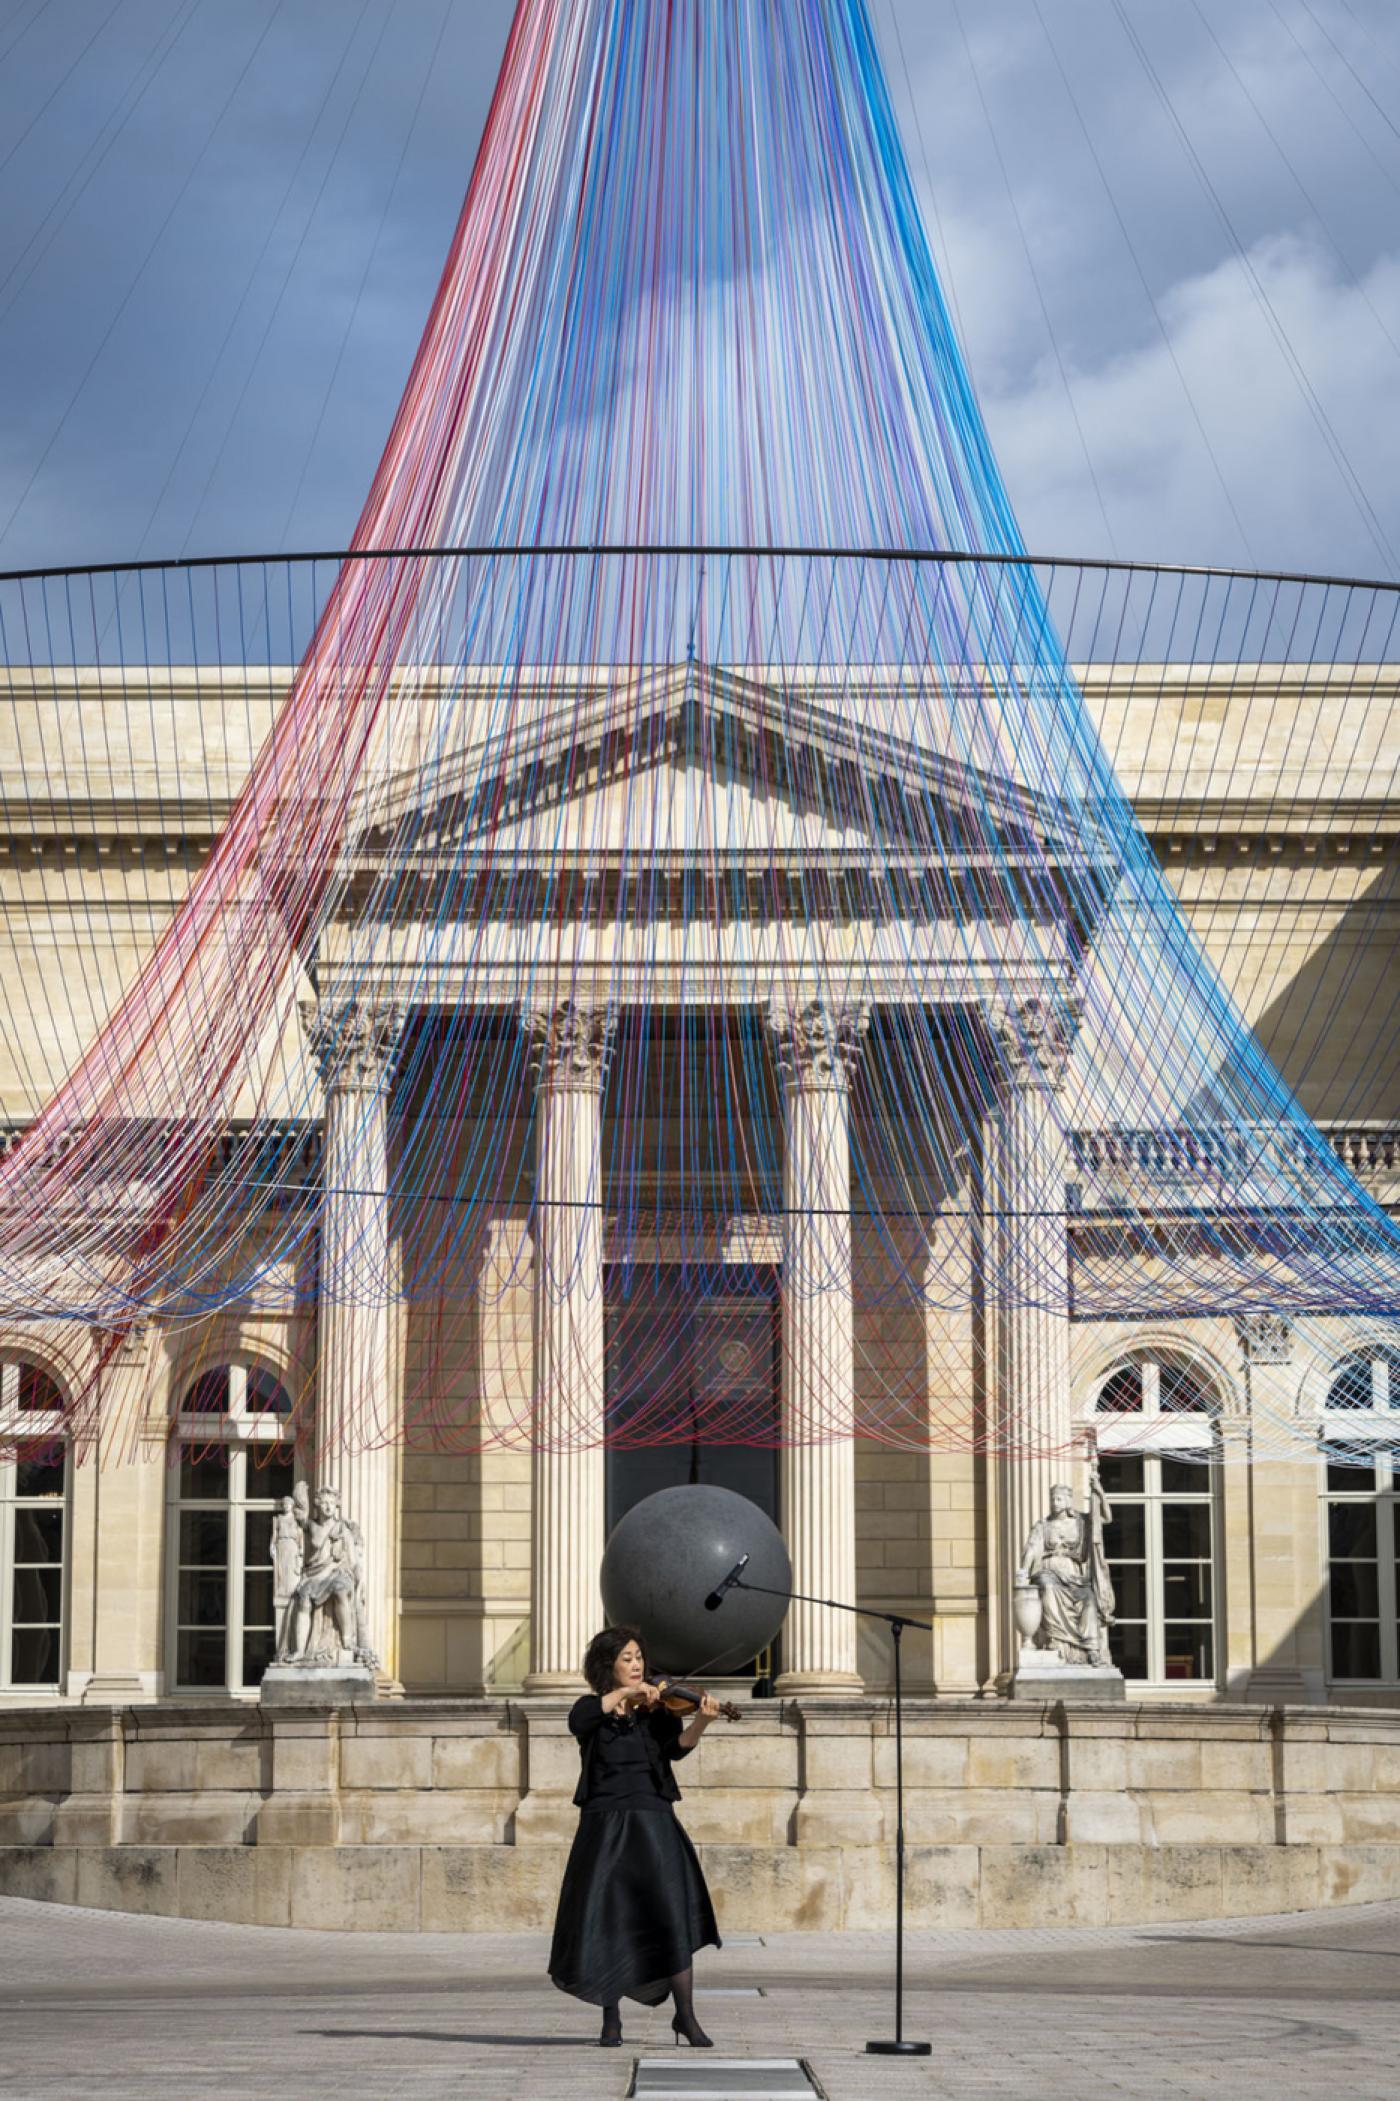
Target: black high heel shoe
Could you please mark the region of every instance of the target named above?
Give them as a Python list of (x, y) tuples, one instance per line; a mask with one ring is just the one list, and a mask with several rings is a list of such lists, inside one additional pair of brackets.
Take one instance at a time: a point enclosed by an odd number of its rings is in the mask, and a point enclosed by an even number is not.
[(599, 2047), (622, 2047), (623, 2038), (620, 2015), (612, 2021), (605, 2018), (599, 2038)]
[(672, 2024), (674, 2040), (677, 2047), (683, 2041), (692, 2047), (713, 2048), (713, 2041), (695, 2022), (688, 2026), (683, 2025), (678, 2017), (673, 2019)]

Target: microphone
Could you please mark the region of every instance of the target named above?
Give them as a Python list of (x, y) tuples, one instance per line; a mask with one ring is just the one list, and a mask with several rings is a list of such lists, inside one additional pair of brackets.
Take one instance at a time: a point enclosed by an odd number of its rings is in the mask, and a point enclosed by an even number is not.
[(706, 1596), (704, 1603), (705, 1609), (712, 1611), (718, 1610), (722, 1604), (725, 1596), (740, 1580), (750, 1558), (749, 1554), (745, 1553), (723, 1579), (715, 1590)]

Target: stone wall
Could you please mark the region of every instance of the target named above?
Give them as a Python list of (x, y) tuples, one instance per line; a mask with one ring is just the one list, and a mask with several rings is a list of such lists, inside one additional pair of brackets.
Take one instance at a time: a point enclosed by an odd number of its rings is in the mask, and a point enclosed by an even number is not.
[[(9, 1711), (0, 1715), (0, 1892), (58, 1902), (242, 1922), (350, 1929), (500, 1930), (548, 1925), (575, 1816), (570, 1799), (578, 1768), (563, 1701), (388, 1702), (370, 1709), (299, 1713), (230, 1704)], [(1400, 1896), (1400, 1713), (1235, 1706), (1086, 1708), (959, 1701), (914, 1701), (905, 1719), (910, 1922), (917, 1926), (1087, 1925), (1246, 1914)], [(683, 1817), (704, 1858), (723, 1926), (746, 1930), (867, 1928), (887, 1921), (892, 1891), (894, 1745), (887, 1703), (866, 1699), (756, 1704), (734, 1728), (715, 1728), (683, 1768)]]

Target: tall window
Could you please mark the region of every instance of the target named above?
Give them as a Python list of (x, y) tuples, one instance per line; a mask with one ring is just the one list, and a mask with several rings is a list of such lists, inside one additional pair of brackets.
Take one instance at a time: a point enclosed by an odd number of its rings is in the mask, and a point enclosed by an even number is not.
[(1104, 1539), (1117, 1599), (1117, 1620), (1111, 1634), (1111, 1653), (1126, 1678), (1150, 1683), (1213, 1682), (1216, 1674), (1215, 1526), (1213, 1400), (1191, 1371), (1152, 1358), (1117, 1367), (1102, 1384), (1095, 1409), (1100, 1476), (1114, 1515)]
[(1329, 1673), (1332, 1681), (1394, 1683), (1400, 1676), (1400, 1555), (1400, 1352), (1379, 1349), (1354, 1354), (1337, 1367), (1326, 1395), (1323, 1457), (1328, 1591)]
[(0, 1689), (18, 1691), (29, 1688), (58, 1690), (63, 1675), (66, 1626), (68, 1451), (64, 1433), (63, 1392), (49, 1375), (33, 1364), (9, 1362), (0, 1367), (0, 1423), (4, 1423), (0, 1465)]
[(169, 1537), (170, 1676), (176, 1689), (241, 1691), (258, 1685), (275, 1649), (271, 1529), (280, 1498), (293, 1492), (296, 1464), (289, 1397), (272, 1372), (234, 1362), (200, 1373), (183, 1395), (176, 1426)]

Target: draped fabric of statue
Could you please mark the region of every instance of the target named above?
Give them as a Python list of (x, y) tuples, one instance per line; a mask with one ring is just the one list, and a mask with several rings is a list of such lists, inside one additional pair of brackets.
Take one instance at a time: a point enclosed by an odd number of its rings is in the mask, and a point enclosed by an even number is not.
[(1023, 1574), (1039, 1588), (1042, 1612), (1038, 1644), (1056, 1651), (1065, 1664), (1108, 1665), (1108, 1631), (1115, 1617), (1116, 1599), (1104, 1549), (1104, 1526), (1111, 1521), (1111, 1509), (1095, 1484), (1088, 1512), (1076, 1513), (1072, 1490), (1060, 1484), (1051, 1489), (1051, 1513), (1034, 1525), (1023, 1554)]

